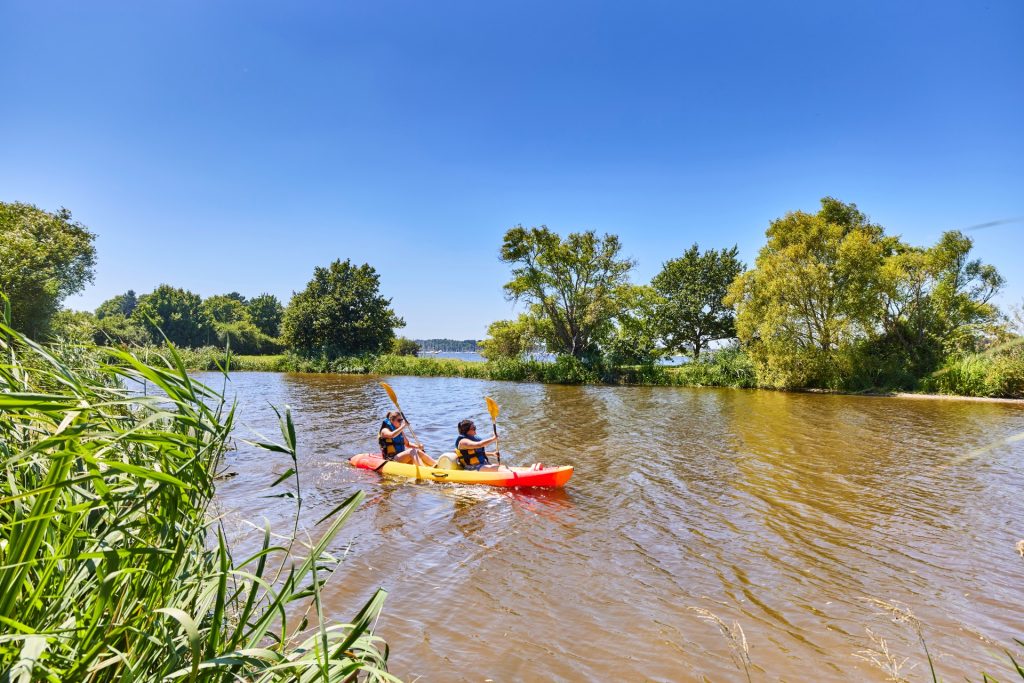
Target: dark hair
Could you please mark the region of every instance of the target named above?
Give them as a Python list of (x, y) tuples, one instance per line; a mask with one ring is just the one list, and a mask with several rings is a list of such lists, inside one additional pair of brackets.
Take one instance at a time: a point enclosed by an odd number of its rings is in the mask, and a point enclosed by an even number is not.
[(458, 430), (460, 435), (465, 435), (468, 433), (469, 429), (475, 426), (474, 422), (469, 419), (464, 419), (458, 423)]
[(392, 421), (397, 417), (401, 417), (404, 421), (404, 416), (401, 412), (397, 411), (390, 411), (386, 414), (386, 418), (390, 421)]

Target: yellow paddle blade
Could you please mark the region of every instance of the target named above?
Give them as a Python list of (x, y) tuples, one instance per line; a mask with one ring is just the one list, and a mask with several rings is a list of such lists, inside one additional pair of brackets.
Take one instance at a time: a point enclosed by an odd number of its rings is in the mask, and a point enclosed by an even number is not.
[(379, 382), (380, 386), (385, 390), (396, 407), (399, 407), (398, 400), (396, 394), (389, 384), (383, 382)]
[(485, 400), (487, 404), (488, 411), (492, 419), (496, 421), (498, 417), (500, 411), (498, 404), (491, 398), (485, 395)]

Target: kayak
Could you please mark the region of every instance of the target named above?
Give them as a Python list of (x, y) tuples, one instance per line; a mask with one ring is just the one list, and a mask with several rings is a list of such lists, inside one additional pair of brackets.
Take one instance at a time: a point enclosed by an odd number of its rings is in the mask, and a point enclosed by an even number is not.
[[(419, 466), (419, 479), (466, 484), (478, 484), (502, 487), (563, 487), (573, 475), (573, 466), (553, 466), (538, 470), (527, 467), (513, 467), (496, 471), (480, 471), (453, 469), (443, 469)], [(413, 478), (417, 478), (416, 465), (387, 461), (376, 454), (358, 454), (350, 458), (350, 463), (357, 468), (379, 471), (383, 474)]]

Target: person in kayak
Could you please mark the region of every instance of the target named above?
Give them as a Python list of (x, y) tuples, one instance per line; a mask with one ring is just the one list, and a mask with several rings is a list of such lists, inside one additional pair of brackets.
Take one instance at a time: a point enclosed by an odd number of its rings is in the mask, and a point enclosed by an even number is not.
[(381, 451), (381, 455), (385, 460), (411, 464), (416, 460), (421, 465), (432, 467), (436, 462), (423, 451), (422, 444), (412, 443), (407, 444), (403, 433), (408, 425), (401, 413), (397, 411), (389, 411), (378, 432), (378, 441)]
[(459, 435), (456, 440), (455, 450), (459, 464), (466, 470), (485, 471), (493, 471), (506, 468), (490, 463), (488, 456), (496, 454), (492, 452), (486, 452), (484, 447), (497, 441), (497, 436), (482, 439), (478, 439), (476, 435), (476, 427), (472, 420), (464, 419), (458, 425)]

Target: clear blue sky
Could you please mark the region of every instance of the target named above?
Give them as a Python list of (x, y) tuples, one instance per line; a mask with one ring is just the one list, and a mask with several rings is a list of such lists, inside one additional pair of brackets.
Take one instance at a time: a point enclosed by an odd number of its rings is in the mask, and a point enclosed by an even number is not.
[[(500, 291), (509, 271), (496, 259), (502, 235), (510, 225), (546, 225), (561, 232), (586, 229), (619, 233), (642, 282), (695, 240), (704, 248), (737, 245), (751, 263), (770, 220), (792, 209), (814, 210), (824, 194), (855, 202), (875, 220), (914, 243), (931, 243), (945, 230), (1024, 215), (1024, 2), (633, 2), (616, 4), (533, 2), (58, 2), (7, 0), (0, 5), (0, 200), (21, 200), (52, 210), (64, 205), (99, 235), (97, 282), (67, 305), (86, 309), (130, 288), (142, 294), (163, 281), (208, 295), (235, 290), (251, 296), (267, 290), (286, 300), (309, 280), (313, 267), (341, 257), (374, 264), (411, 337), (482, 337), (488, 322), (513, 313)], [(1009, 281), (1003, 304), (1024, 298), (1024, 221), (973, 231), (979, 256), (999, 267)]]

